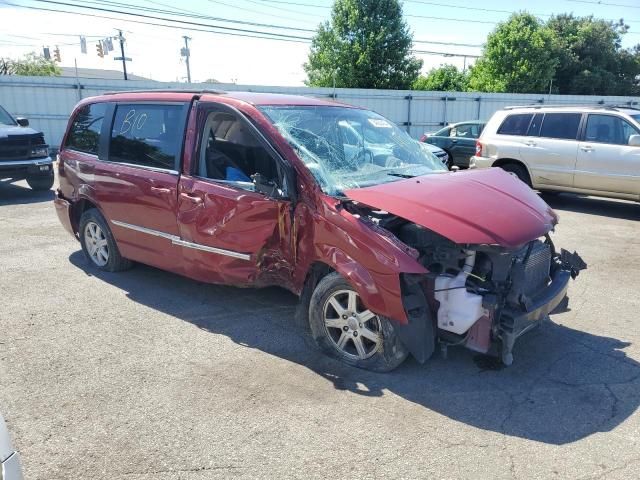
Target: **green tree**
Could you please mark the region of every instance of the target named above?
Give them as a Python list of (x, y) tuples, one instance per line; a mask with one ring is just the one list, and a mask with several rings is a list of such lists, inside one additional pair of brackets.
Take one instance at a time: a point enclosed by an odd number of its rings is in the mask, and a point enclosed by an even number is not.
[(320, 25), (317, 33), (313, 39), (308, 61), (303, 65), (308, 77), (306, 82), (309, 86), (393, 89), (409, 89), (418, 76), (423, 61), (411, 56), (412, 36), (402, 14), (402, 7), (398, 0), (336, 0), (332, 8), (331, 20)]
[(431, 69), (426, 76), (421, 76), (413, 83), (413, 90), (442, 91), (466, 91), (468, 86), (468, 77), (467, 73), (461, 71), (454, 65), (447, 64), (440, 67)]
[(52, 60), (48, 60), (32, 51), (21, 59), (14, 60), (12, 59), (3, 59), (0, 63), (0, 74), (11, 75), (34, 76), (60, 76), (61, 70)]
[(569, 13), (552, 17), (547, 23), (547, 27), (555, 34), (556, 50), (559, 61), (554, 79), (555, 92), (563, 94), (612, 95), (631, 95), (638, 94), (638, 84), (637, 77), (640, 73), (638, 50), (621, 49), (621, 39), (628, 29), (623, 20), (615, 22), (589, 17), (575, 17)]
[(554, 35), (545, 25), (534, 16), (526, 12), (514, 14), (506, 22), (502, 23), (489, 35), (481, 57), (471, 69), (469, 84), (471, 90), (491, 92), (536, 93), (548, 91), (551, 79), (553, 78), (558, 61), (555, 49)]

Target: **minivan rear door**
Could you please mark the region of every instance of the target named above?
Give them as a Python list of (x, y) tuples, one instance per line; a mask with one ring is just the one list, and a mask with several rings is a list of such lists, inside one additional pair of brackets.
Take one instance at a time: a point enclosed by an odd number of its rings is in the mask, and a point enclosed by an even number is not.
[(182, 173), (179, 184), (178, 209), (177, 218), (185, 267), (189, 276), (212, 282), (220, 282), (238, 285), (285, 284), (290, 280), (292, 272), (292, 211), (288, 191), (293, 184), (284, 162), (256, 128), (241, 113), (227, 105), (205, 102), (197, 105), (197, 135), (191, 169)]
[(522, 145), (520, 151), (521, 157), (527, 164), (531, 173), (533, 183), (537, 186), (557, 186), (572, 187), (573, 185), (578, 146), (578, 133), (582, 115), (578, 113), (536, 113), (532, 119), (526, 137), (521, 138)]
[(177, 207), (177, 192), (179, 177), (179, 165), (189, 104), (182, 102), (136, 102), (111, 104), (111, 111), (105, 116), (112, 121), (103, 127), (101, 157), (95, 164), (94, 177), (95, 194), (102, 211), (110, 225), (122, 254), (127, 258), (173, 271), (180, 271), (180, 249), (171, 242), (180, 237), (176, 221)]
[(635, 127), (622, 118), (614, 115), (600, 114), (589, 114), (585, 126), (583, 139), (579, 145), (575, 182), (577, 188), (628, 195), (634, 195), (636, 200), (640, 195), (640, 147), (628, 146), (629, 136), (640, 134)]

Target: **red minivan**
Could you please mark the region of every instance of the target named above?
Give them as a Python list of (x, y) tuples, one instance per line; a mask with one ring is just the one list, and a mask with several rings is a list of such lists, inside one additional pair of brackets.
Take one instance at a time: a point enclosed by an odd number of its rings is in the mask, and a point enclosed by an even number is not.
[(421, 363), (431, 357), (436, 345), (462, 345), (479, 352), (494, 354), (510, 365), (515, 340), (546, 317), (565, 297), (570, 279), (586, 266), (577, 254), (556, 250), (549, 235), (558, 220), (552, 209), (521, 181), (500, 169), (449, 173), (431, 152), (391, 122), (371, 111), (309, 97), (233, 92), (149, 91), (107, 94), (81, 101), (72, 113), (59, 153), (59, 183), (55, 204), (61, 223), (78, 239), (89, 262), (98, 269), (118, 272), (137, 261), (205, 282), (244, 286), (281, 286), (297, 294), (315, 340), (324, 352), (354, 366), (380, 371), (395, 369), (410, 353)]

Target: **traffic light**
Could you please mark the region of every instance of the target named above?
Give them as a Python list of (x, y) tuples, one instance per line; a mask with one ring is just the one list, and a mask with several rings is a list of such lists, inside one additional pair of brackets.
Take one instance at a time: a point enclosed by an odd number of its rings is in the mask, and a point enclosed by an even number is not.
[(57, 45), (56, 48), (54, 50), (54, 58), (55, 62), (61, 63), (61, 58), (60, 51)]
[(97, 54), (99, 57), (103, 58), (104, 56), (104, 52), (102, 42), (98, 42), (96, 46)]

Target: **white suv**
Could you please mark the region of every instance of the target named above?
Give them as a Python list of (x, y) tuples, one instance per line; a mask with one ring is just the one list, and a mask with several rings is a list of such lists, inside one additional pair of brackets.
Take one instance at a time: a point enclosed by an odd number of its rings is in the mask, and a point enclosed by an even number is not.
[(514, 174), (533, 188), (540, 190), (571, 192), (640, 201), (640, 110), (628, 107), (548, 106), (531, 106), (527, 107), (509, 107), (495, 113), (487, 124), (476, 144), (476, 155), (471, 159), (477, 168), (500, 167)]

